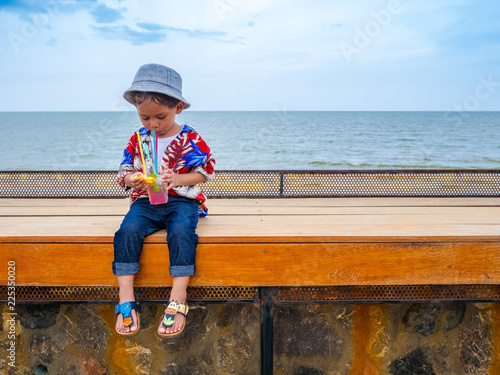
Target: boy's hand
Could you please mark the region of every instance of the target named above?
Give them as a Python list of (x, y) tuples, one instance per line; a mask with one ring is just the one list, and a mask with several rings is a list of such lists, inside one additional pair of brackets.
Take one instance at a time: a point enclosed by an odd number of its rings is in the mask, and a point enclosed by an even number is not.
[(136, 189), (142, 190), (146, 190), (147, 188), (147, 184), (142, 177), (143, 177), (143, 173), (139, 172), (134, 172), (136, 173), (131, 174), (129, 178), (129, 186)]
[(168, 190), (174, 187), (179, 186), (179, 175), (171, 170), (172, 169), (167, 169), (161, 176), (161, 180), (163, 184), (166, 184), (166, 189)]

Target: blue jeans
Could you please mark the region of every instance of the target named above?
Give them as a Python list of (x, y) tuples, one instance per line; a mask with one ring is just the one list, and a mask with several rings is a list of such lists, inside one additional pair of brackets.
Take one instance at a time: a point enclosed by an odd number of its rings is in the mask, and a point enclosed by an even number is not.
[(149, 199), (141, 198), (134, 202), (131, 206), (114, 238), (114, 258), (112, 269), (114, 275), (128, 275), (138, 273), (140, 265), (139, 261), (143, 246), (144, 238), (157, 231), (163, 229), (167, 229), (167, 240), (170, 264), (169, 270), (171, 276), (187, 276), (194, 275), (196, 270), (195, 263), (196, 249), (198, 238), (196, 231), (198, 220), (198, 205), (195, 200), (169, 195), (169, 203), (158, 205), (149, 204)]

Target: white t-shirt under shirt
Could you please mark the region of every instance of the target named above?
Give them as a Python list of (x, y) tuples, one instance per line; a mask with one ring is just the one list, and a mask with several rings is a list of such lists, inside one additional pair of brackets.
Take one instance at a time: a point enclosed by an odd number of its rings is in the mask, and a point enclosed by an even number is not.
[(159, 167), (162, 161), (164, 153), (166, 149), (172, 141), (176, 138), (178, 134), (175, 135), (170, 137), (162, 138), (157, 138), (158, 140), (157, 155), (158, 167)]

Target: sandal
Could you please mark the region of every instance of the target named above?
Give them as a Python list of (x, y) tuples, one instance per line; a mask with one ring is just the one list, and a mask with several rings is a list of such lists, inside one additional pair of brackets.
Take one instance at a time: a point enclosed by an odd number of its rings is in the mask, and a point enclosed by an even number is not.
[(137, 330), (130, 332), (120, 332), (115, 328), (116, 332), (121, 336), (126, 337), (130, 337), (135, 335), (139, 332), (140, 328), (140, 316), (141, 310), (139, 302), (138, 302), (137, 297), (135, 301), (127, 302), (120, 304), (115, 305), (115, 314), (117, 315), (121, 313), (123, 319), (123, 323), (125, 327), (131, 327), (134, 322), (133, 317), (131, 311), (135, 310), (137, 314)]
[[(178, 302), (174, 301), (170, 301), (168, 305), (165, 310), (165, 314), (162, 321), (161, 325), (167, 328), (173, 327), (174, 323), (175, 313), (179, 313), (186, 316), (189, 310), (188, 304), (182, 304)], [(185, 327), (186, 319), (184, 319), (183, 325), (180, 331), (173, 333), (163, 333), (157, 332), (160, 337), (169, 338), (174, 337), (179, 335), (183, 332)]]

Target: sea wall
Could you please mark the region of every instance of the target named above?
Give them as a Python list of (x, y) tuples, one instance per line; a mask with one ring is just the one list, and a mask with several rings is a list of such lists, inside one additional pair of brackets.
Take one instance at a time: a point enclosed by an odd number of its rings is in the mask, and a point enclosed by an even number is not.
[[(16, 306), (16, 315), (10, 315), (6, 305), (2, 305), (0, 340), (0, 374), (159, 374), (163, 375), (224, 374), (256, 375), (260, 373), (260, 312), (258, 304), (244, 303), (192, 303), (185, 332), (177, 339), (161, 339), (155, 334), (164, 306), (156, 303), (143, 303), (140, 334), (125, 340), (114, 332), (115, 319), (114, 306), (107, 304), (25, 304)], [(500, 304), (487, 303), (437, 302), (436, 303), (287, 305), (279, 304), (274, 306), (274, 373), (279, 375), (364, 374), (428, 375), (489, 374), (500, 374)]]

